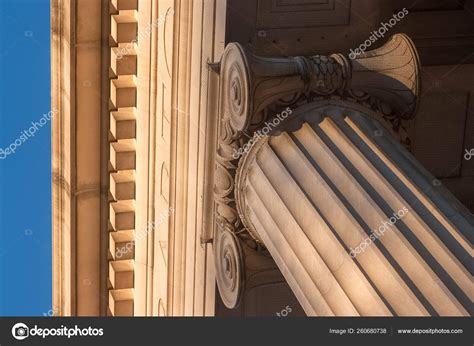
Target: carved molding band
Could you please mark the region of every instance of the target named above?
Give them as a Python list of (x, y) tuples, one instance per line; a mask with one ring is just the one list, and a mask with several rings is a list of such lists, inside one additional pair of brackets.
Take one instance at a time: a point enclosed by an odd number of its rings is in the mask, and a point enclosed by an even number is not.
[(136, 40), (138, 25), (138, 3), (134, 1), (121, 1), (113, 0), (112, 4), (117, 11), (111, 17), (111, 35), (114, 45), (111, 49), (111, 59), (110, 66), (113, 73), (110, 83), (110, 99), (112, 106), (110, 114), (110, 175), (109, 186), (111, 198), (109, 212), (109, 222), (112, 227), (109, 233), (109, 248), (110, 256), (108, 277), (111, 284), (109, 291), (109, 313), (115, 316), (134, 316), (134, 289), (135, 227), (135, 185), (136, 153), (137, 84), (136, 80), (137, 72), (137, 57)]

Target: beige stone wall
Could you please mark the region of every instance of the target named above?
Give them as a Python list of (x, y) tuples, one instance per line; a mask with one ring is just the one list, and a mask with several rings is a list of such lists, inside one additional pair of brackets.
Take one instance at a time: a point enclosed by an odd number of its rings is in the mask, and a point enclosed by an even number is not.
[(214, 315), (215, 286), (211, 245), (201, 243), (201, 233), (212, 228), (212, 156), (215, 150), (215, 111), (218, 96), (211, 94), (210, 87), (217, 79), (208, 71), (207, 62), (218, 60), (224, 47), (225, 21), (225, 0), (180, 1), (164, 0), (79, 0), (64, 2), (57, 0), (52, 5), (53, 105), (62, 112), (53, 125), (53, 172), (54, 304), (59, 310), (59, 315)]
[[(214, 267), (211, 244), (201, 244), (201, 233), (212, 225), (212, 165), (215, 146), (216, 106), (217, 96), (209, 94), (218, 88), (211, 88), (211, 84), (217, 82), (207, 67), (207, 62), (218, 60), (224, 47), (225, 0), (210, 1), (159, 1), (156, 16), (167, 18), (162, 28), (158, 27), (157, 40), (152, 42), (152, 47), (158, 51), (152, 57), (151, 66), (156, 66), (156, 74), (150, 85), (157, 99), (151, 102), (150, 145), (150, 175), (154, 176), (152, 189), (149, 193), (149, 213), (159, 225), (155, 233), (153, 245), (141, 250), (148, 254), (147, 287), (146, 303), (142, 300), (135, 310), (136, 314), (180, 316), (185, 315), (214, 315)], [(168, 222), (159, 223), (157, 219), (172, 207)]]
[(146, 32), (150, 23), (156, 23), (148, 36), (138, 41), (137, 142), (136, 230), (146, 229), (150, 222), (154, 223), (154, 231), (137, 241), (135, 246), (134, 315), (153, 316), (214, 315), (214, 280), (212, 255), (210, 245), (201, 243), (200, 235), (203, 228), (208, 226), (211, 208), (203, 207), (212, 203), (203, 196), (211, 196), (211, 180), (208, 176), (214, 150), (215, 127), (215, 98), (209, 98), (210, 82), (207, 62), (217, 60), (224, 46), (225, 1), (166, 1), (138, 2), (138, 32)]
[(106, 297), (105, 290), (106, 257), (103, 228), (106, 210), (107, 183), (102, 179), (107, 157), (103, 139), (107, 132), (103, 119), (103, 115), (107, 105), (107, 98), (103, 98), (103, 78), (105, 69), (104, 60), (104, 41), (108, 38), (103, 31), (106, 9), (103, 2), (92, 0), (78, 0), (76, 1), (52, 1), (52, 106), (59, 109), (59, 116), (53, 120), (52, 138), (53, 204), (53, 308), (61, 315), (98, 315), (105, 312)]
[[(110, 62), (117, 72), (111, 83), (111, 99), (119, 114), (125, 112), (119, 105), (135, 109), (122, 121), (131, 138), (118, 139), (111, 145), (111, 162), (115, 171), (111, 178), (111, 191), (115, 201), (111, 205), (111, 253), (124, 246), (132, 249), (125, 258), (114, 258), (109, 267), (109, 278), (114, 278), (110, 292), (109, 305), (112, 315), (158, 316), (171, 315), (212, 315), (214, 311), (214, 287), (213, 262), (209, 245), (201, 244), (200, 235), (204, 225), (203, 190), (209, 188), (209, 180), (205, 181), (205, 172), (210, 171), (208, 154), (213, 153), (212, 104), (208, 104), (208, 77), (207, 60), (211, 61), (223, 48), (223, 39), (205, 41), (204, 37), (213, 37), (217, 26), (223, 27), (222, 16), (218, 16), (222, 22), (215, 22), (216, 10), (215, 1), (139, 1), (135, 3), (118, 2), (111, 29), (116, 59)], [(127, 46), (135, 48), (130, 61), (131, 65), (127, 65), (121, 53)], [(123, 216), (124, 226), (115, 225), (118, 215)], [(123, 167), (119, 170), (117, 158), (122, 158)], [(223, 2), (219, 1), (218, 11), (224, 11)], [(125, 189), (135, 190), (135, 194), (126, 195)], [(117, 118), (117, 112), (112, 112), (111, 122)], [(113, 241), (116, 236), (123, 236), (121, 241)], [(121, 70), (131, 75), (120, 75)], [(139, 42), (132, 44), (136, 36)], [(116, 191), (124, 193), (119, 197)]]

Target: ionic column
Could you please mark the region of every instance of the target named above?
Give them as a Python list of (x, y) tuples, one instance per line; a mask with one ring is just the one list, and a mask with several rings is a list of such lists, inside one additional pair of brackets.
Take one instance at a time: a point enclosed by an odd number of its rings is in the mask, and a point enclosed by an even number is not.
[(404, 316), (445, 315), (451, 316), (468, 315), (472, 290), (471, 276), (468, 270), (471, 250), (467, 236), (473, 229), (472, 217), (461, 205), (452, 203), (453, 197), (429, 175), (403, 147), (394, 140), (391, 132), (372, 119), (376, 114), (348, 101), (321, 101), (294, 111), (293, 120), (285, 124), (286, 130), (280, 134), (260, 139), (240, 163), (236, 181), (237, 206), (244, 224), (268, 249), (308, 315), (400, 315)]
[[(382, 47), (351, 60), (341, 55), (283, 58), (278, 59), (255, 57), (236, 44), (229, 44), (220, 63), (220, 127), (215, 172), (216, 232), (214, 239), (217, 284), (224, 302), (229, 309), (237, 306), (245, 285), (245, 267), (240, 244), (242, 234), (248, 234), (269, 251), (308, 315), (467, 315), (472, 297), (470, 264), (473, 218), (408, 152), (409, 139), (404, 129), (404, 121), (416, 115), (419, 87), (419, 62), (415, 47), (406, 35), (395, 35)], [(288, 108), (284, 120), (276, 114)]]

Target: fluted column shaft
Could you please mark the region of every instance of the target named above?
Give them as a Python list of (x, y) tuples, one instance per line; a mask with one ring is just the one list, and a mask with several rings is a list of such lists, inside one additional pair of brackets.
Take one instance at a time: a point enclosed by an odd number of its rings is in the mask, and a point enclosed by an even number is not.
[(373, 112), (349, 101), (327, 100), (304, 106), (294, 111), (293, 119), (285, 124), (283, 133), (260, 139), (240, 163), (236, 181), (237, 208), (245, 225), (268, 249), (308, 315), (390, 315), (413, 316), (439, 315), (450, 316), (468, 315), (473, 288), (470, 267), (473, 218), (438, 181), (429, 175), (404, 147), (395, 141), (389, 131), (372, 118), (378, 117)]

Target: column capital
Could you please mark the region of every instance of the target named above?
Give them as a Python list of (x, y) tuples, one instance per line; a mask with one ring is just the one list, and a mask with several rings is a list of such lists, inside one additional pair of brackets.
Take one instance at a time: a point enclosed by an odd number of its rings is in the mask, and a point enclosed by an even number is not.
[[(404, 141), (409, 142), (400, 125), (402, 120), (412, 118), (416, 112), (419, 90), (419, 59), (412, 41), (405, 34), (396, 34), (383, 47), (359, 55), (353, 60), (341, 54), (304, 56), (278, 58), (256, 56), (247, 51), (238, 43), (228, 44), (219, 63), (210, 65), (211, 69), (219, 73), (220, 79), (220, 88), (219, 92), (220, 104), (218, 124), (219, 130), (214, 179), (214, 193), (216, 205), (217, 232), (228, 232), (239, 234), (246, 231), (236, 206), (235, 195), (235, 176), (240, 157), (244, 154), (245, 148), (257, 133), (275, 116), (286, 108), (293, 109), (302, 105), (326, 99), (349, 99), (372, 109)], [(223, 279), (226, 274), (217, 272), (217, 283), (223, 297), (232, 296), (234, 301), (225, 301), (226, 305), (231, 308), (237, 304), (239, 297), (225, 292), (227, 286)], [(226, 259), (216, 256), (216, 267), (218, 271), (225, 267), (220, 263)], [(234, 277), (241, 277), (242, 273), (233, 273)], [(234, 293), (243, 291), (234, 287)], [(254, 235), (254, 239), (258, 244), (259, 238)], [(220, 239), (220, 235), (214, 235), (214, 239)]]

